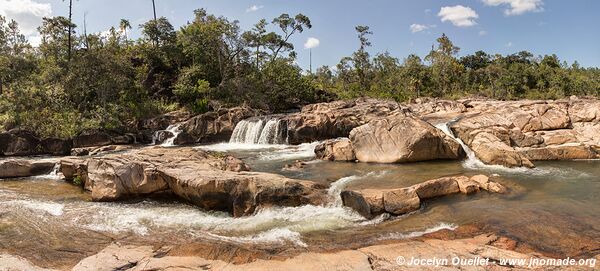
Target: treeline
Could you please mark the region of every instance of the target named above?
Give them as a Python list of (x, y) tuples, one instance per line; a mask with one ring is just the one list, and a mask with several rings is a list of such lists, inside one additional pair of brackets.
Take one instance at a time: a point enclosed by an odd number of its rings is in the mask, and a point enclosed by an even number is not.
[(424, 59), (412, 54), (402, 60), (392, 56), (386, 52), (371, 57), (365, 48), (371, 46), (368, 36), (372, 34), (367, 26), (357, 26), (360, 48), (351, 56), (345, 57), (333, 68), (326, 66), (319, 68), (312, 78), (318, 88), (325, 89), (344, 98), (363, 96), (382, 97), (404, 101), (424, 96), (433, 97), (456, 98), (468, 96), (480, 96), (501, 99), (520, 99), (524, 98), (537, 99), (556, 99), (573, 95), (585, 96), (589, 95), (600, 96), (600, 68), (583, 68), (576, 62), (571, 65), (560, 61), (556, 55), (536, 56), (529, 52), (523, 51), (505, 56), (497, 54), (491, 55), (481, 51), (461, 57), (457, 57), (460, 49), (444, 34), (437, 40), (437, 44)]
[(573, 95), (600, 95), (600, 71), (596, 68), (588, 69), (560, 62), (556, 56), (534, 57), (531, 53), (523, 52), (507, 56), (491, 55), (481, 52), (457, 58), (459, 50), (445, 35), (438, 39), (438, 44), (424, 60), (414, 54), (401, 61), (385, 52), (372, 57), (368, 52), (370, 31), (367, 26), (357, 26), (358, 50), (348, 57), (344, 57), (335, 68), (321, 67), (313, 74), (305, 72), (295, 64), (296, 52), (290, 38), (312, 27), (310, 19), (302, 14), (294, 16), (283, 14), (270, 21), (262, 19), (251, 29), (243, 31), (237, 21), (208, 14), (204, 9), (194, 10), (194, 19), (177, 31), (164, 16), (140, 25), (142, 36), (134, 41), (128, 35), (132, 26), (126, 19), (106, 33), (86, 33), (86, 28), (76, 26), (66, 17), (44, 18), (39, 31), (42, 41), (38, 47), (32, 47), (20, 32), (17, 23), (0, 16), (0, 122), (5, 130), (20, 128), (31, 130), (42, 136), (68, 137), (90, 128), (118, 129), (135, 126), (138, 120), (183, 107), (198, 114), (224, 106), (246, 105), (275, 112), (296, 109), (305, 104), (342, 98), (366, 96), (389, 98), (404, 101), (423, 96), (455, 98), (467, 95), (478, 95), (504, 99), (529, 98), (557, 98)]

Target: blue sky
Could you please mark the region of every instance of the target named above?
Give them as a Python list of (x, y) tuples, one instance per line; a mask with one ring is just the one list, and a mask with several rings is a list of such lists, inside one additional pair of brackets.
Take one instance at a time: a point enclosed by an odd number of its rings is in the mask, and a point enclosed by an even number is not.
[[(193, 9), (204, 8), (210, 13), (239, 20), (242, 28), (249, 29), (261, 18), (271, 19), (282, 13), (296, 14), (303, 13), (311, 18), (313, 28), (295, 37), (293, 41), (296, 47), (299, 65), (308, 69), (308, 50), (304, 49), (305, 40), (312, 37), (319, 40), (319, 45), (313, 49), (313, 67), (337, 64), (341, 57), (351, 54), (358, 46), (355, 30), (355, 25), (368, 25), (375, 34), (370, 38), (374, 46), (368, 50), (373, 54), (386, 51), (402, 59), (412, 52), (424, 57), (441, 33), (446, 33), (461, 50), (460, 55), (468, 54), (478, 50), (504, 54), (527, 50), (537, 55), (556, 53), (560, 58), (570, 63), (576, 60), (584, 67), (600, 67), (600, 0), (470, 0), (435, 1), (431, 0), (307, 0), (303, 1), (281, 0), (156, 0), (158, 16), (165, 16), (178, 28), (193, 18)], [(118, 24), (121, 18), (129, 19), (134, 27), (152, 18), (152, 0), (74, 0), (74, 23), (83, 26), (83, 13), (87, 12), (88, 32), (102, 32)], [(0, 14), (20, 21), (32, 41), (36, 40), (34, 30), (42, 16), (67, 15), (67, 3), (60, 0), (0, 0)], [(139, 29), (133, 29), (132, 36), (139, 37)]]

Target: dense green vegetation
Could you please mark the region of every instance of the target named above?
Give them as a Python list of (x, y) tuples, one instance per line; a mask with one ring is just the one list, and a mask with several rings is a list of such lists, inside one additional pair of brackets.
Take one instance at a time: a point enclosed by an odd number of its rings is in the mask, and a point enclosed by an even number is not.
[(423, 59), (413, 54), (401, 60), (385, 52), (372, 57), (369, 52), (371, 32), (367, 26), (357, 26), (357, 51), (341, 60), (334, 69), (325, 66), (310, 75), (295, 64), (296, 52), (289, 38), (312, 27), (310, 19), (302, 14), (294, 16), (283, 14), (269, 22), (263, 19), (247, 32), (239, 28), (238, 22), (208, 14), (204, 9), (194, 10), (194, 20), (176, 30), (164, 16), (140, 25), (143, 36), (137, 40), (130, 39), (127, 34), (132, 25), (124, 19), (106, 35), (89, 34), (64, 17), (45, 18), (39, 31), (43, 41), (39, 47), (31, 47), (16, 23), (0, 16), (0, 122), (6, 130), (19, 127), (35, 131), (41, 136), (69, 137), (87, 128), (117, 129), (128, 126), (140, 119), (183, 107), (198, 114), (222, 106), (246, 105), (276, 112), (297, 108), (305, 104), (334, 99), (367, 96), (389, 98), (404, 101), (423, 96), (456, 98), (471, 94), (503, 99), (534, 98), (558, 98), (573, 95), (600, 95), (600, 70), (596, 68), (581, 68), (576, 62), (569, 66), (554, 55), (536, 57), (527, 51), (505, 56), (482, 52), (457, 58), (459, 50), (445, 34), (438, 39), (438, 45)]

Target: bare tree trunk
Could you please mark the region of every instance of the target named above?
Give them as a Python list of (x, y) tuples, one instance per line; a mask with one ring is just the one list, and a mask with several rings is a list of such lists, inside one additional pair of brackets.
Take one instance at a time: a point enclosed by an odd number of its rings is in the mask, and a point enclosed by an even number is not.
[[(156, 13), (155, 0), (152, 0), (153, 11), (154, 21), (157, 32), (158, 33), (157, 17)], [(158, 37), (156, 37), (154, 43), (155, 41), (155, 46), (158, 47)]]
[(72, 28), (72, 0), (69, 0), (69, 17), (68, 36), (68, 62), (72, 61), (71, 60), (72, 50), (72, 34), (71, 36)]
[(87, 33), (87, 21), (86, 23), (87, 12), (84, 12), (84, 33), (86, 48), (88, 50), (90, 50), (89, 41)]
[(261, 47), (257, 46), (256, 55), (256, 67), (258, 72), (260, 69), (259, 64), (259, 60), (260, 48)]

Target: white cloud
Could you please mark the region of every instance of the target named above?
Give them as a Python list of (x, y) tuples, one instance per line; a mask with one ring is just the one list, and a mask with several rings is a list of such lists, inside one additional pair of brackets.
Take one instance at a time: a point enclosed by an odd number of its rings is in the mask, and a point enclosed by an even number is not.
[(305, 43), (304, 46), (305, 49), (310, 49), (318, 47), (320, 44), (320, 40), (316, 38), (312, 37), (309, 37)]
[(527, 12), (536, 12), (543, 11), (543, 0), (482, 0), (486, 5), (491, 6), (509, 5), (511, 7), (504, 10), (505, 15), (509, 16), (514, 15), (520, 15)]
[(111, 35), (111, 31), (112, 30), (108, 29), (97, 33), (100, 37), (104, 39), (108, 39)]
[(512, 47), (513, 45), (513, 43), (512, 42), (508, 42), (505, 46), (506, 47)]
[(30, 0), (0, 0), (0, 15), (4, 16), (10, 20), (14, 20), (18, 23), (23, 35), (30, 36), (36, 33), (38, 27), (41, 25), (43, 16), (44, 17), (50, 16), (52, 12), (52, 6), (48, 3), (40, 3)]
[(264, 8), (264, 6), (263, 5), (257, 6), (258, 5), (254, 5), (246, 9), (246, 12), (255, 12), (259, 10), (260, 9)]
[(429, 26), (420, 24), (411, 24), (409, 27), (409, 28), (412, 33), (416, 33), (421, 31), (429, 29)]
[(478, 35), (479, 33), (479, 36), (483, 36), (487, 35), (487, 31), (483, 30), (479, 31)]
[(458, 5), (454, 6), (442, 7), (438, 15), (441, 19), (442, 22), (449, 21), (454, 25), (460, 27), (467, 27), (472, 26), (477, 24), (475, 20), (480, 17), (474, 10), (469, 7)]
[(42, 42), (42, 37), (39, 35), (28, 36), (28, 40), (31, 45), (31, 46), (35, 47), (39, 47)]

